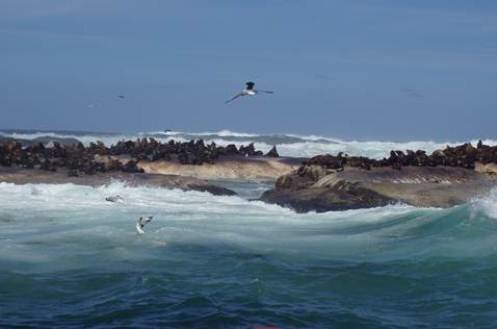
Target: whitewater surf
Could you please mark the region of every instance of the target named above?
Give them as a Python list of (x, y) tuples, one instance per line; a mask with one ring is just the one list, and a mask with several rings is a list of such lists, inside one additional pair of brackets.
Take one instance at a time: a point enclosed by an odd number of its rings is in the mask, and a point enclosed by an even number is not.
[[(246, 327), (256, 324), (277, 324), (282, 327), (391, 326), (407, 328), (429, 326), (451, 327), (455, 325), (489, 324), (497, 320), (493, 309), (497, 302), (493, 283), (497, 269), (497, 223), (495, 205), (497, 192), (468, 204), (448, 209), (417, 208), (401, 205), (370, 209), (322, 213), (297, 214), (290, 210), (237, 196), (213, 196), (207, 193), (144, 187), (132, 187), (117, 182), (97, 188), (66, 184), (19, 185), (0, 183), (0, 268), (1, 327), (14, 323), (20, 326), (43, 323), (48, 327), (69, 327), (75, 323), (97, 326), (144, 326), (215, 327), (228, 323), (234, 327)], [(136, 240), (135, 219), (143, 213), (155, 213), (156, 217), (144, 236)], [(105, 196), (120, 194), (127, 203), (108, 203)], [(239, 183), (238, 190), (254, 188)]]
[[(319, 328), (342, 327), (413, 328), (492, 327), (496, 320), (497, 294), (495, 283), (497, 272), (497, 190), (459, 206), (444, 209), (415, 207), (399, 204), (368, 209), (299, 214), (289, 209), (253, 200), (273, 186), (267, 182), (223, 181), (219, 182), (238, 194), (217, 196), (204, 192), (146, 186), (134, 186), (115, 180), (103, 186), (90, 186), (70, 184), (0, 184), (0, 327), (189, 327), (196, 328), (217, 327), (250, 328), (273, 325), (282, 328)], [(152, 137), (164, 140), (202, 138), (224, 144), (253, 142), (267, 149), (276, 144), (280, 153), (292, 154), (346, 151), (382, 157), (391, 148), (437, 148), (446, 144), (431, 142), (391, 143), (381, 142), (349, 142), (312, 136), (238, 134), (225, 131), (214, 133), (153, 132), (130, 135), (102, 134), (51, 133), (52, 137), (78, 139), (85, 143), (101, 140), (107, 144), (125, 138)], [(145, 234), (137, 236), (135, 220), (144, 214), (154, 214), (153, 225), (147, 225)], [(9, 131), (2, 135), (33, 140), (48, 133)], [(119, 196), (126, 202), (109, 202), (106, 198)]]

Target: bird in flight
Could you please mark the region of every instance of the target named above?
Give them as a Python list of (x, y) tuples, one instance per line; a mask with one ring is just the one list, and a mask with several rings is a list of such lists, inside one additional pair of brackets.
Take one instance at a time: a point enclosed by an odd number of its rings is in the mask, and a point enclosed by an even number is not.
[(253, 88), (255, 87), (255, 83), (251, 81), (247, 82), (246, 83), (246, 87), (241, 92), (237, 94), (233, 97), (225, 102), (226, 104), (231, 102), (239, 97), (244, 96), (254, 96), (259, 93), (273, 94), (275, 92), (271, 91), (265, 90), (260, 90)]
[(149, 216), (146, 219), (142, 217), (139, 218), (136, 224), (136, 229), (138, 234), (143, 234), (145, 233), (143, 229), (146, 224), (152, 221), (153, 217), (154, 216)]

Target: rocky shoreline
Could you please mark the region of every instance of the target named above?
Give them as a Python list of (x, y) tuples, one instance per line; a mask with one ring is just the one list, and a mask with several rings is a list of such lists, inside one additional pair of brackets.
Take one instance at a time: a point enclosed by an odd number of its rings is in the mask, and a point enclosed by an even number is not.
[[(218, 146), (214, 143), (207, 145), (201, 140), (186, 142), (176, 142), (160, 143), (152, 138), (133, 141), (121, 141), (109, 147), (99, 142), (86, 146), (74, 139), (61, 139), (46, 137), (34, 140), (23, 140), (8, 138), (0, 139), (0, 182), (11, 182), (19, 184), (32, 183), (71, 183), (89, 185), (101, 185), (109, 183), (113, 179), (120, 180), (132, 185), (147, 185), (209, 192), (216, 195), (234, 195), (233, 191), (210, 183), (202, 178), (215, 179), (225, 178), (238, 179), (276, 179), (280, 173), (286, 173), (296, 168), (298, 163), (277, 165), (279, 156), (275, 147), (266, 154), (255, 149), (253, 144), (237, 147), (233, 144), (226, 146)], [(207, 175), (195, 175), (195, 171), (208, 166), (217, 169), (222, 163), (222, 169)], [(261, 176), (257, 174), (258, 165), (248, 166), (254, 161), (266, 167)], [(275, 165), (278, 171), (271, 170), (266, 169)], [(186, 169), (191, 167), (195, 168), (185, 171), (178, 170), (178, 168)], [(176, 170), (165, 170), (166, 165)], [(231, 172), (231, 175), (222, 175), (223, 172)], [(242, 165), (246, 167), (238, 170), (234, 170)]]
[(336, 156), (322, 155), (314, 157), (303, 163), (296, 171), (282, 176), (276, 181), (274, 189), (266, 191), (259, 200), (291, 208), (299, 212), (315, 211), (319, 212), (384, 206), (389, 204), (400, 203), (423, 207), (449, 207), (467, 202), (488, 192), (497, 185), (497, 147), (490, 147), (479, 142), (477, 147), (467, 144), (435, 151), (430, 156), (423, 151), (392, 151), (389, 158), (378, 160), (361, 157), (348, 157), (341, 154)]
[(109, 184), (115, 181), (124, 182), (126, 185), (136, 187), (142, 186), (180, 189), (186, 191), (193, 191), (208, 192), (214, 195), (237, 195), (234, 191), (223, 187), (212, 184), (208, 181), (191, 177), (185, 177), (174, 175), (164, 175), (140, 173), (113, 172), (97, 173), (92, 175), (76, 176), (72, 176), (68, 175), (67, 169), (61, 169), (55, 172), (48, 171), (37, 169), (31, 169), (8, 167), (0, 167), (0, 182), (18, 184), (64, 184), (69, 183), (96, 187)]
[(310, 159), (280, 157), (275, 147), (266, 154), (255, 149), (253, 144), (238, 147), (234, 145), (220, 146), (213, 143), (207, 145), (201, 140), (162, 143), (153, 139), (140, 139), (133, 141), (121, 141), (109, 147), (99, 142), (86, 146), (75, 140), (54, 141), (46, 138), (42, 140), (27, 141), (11, 139), (0, 140), (0, 182), (25, 183), (70, 183), (90, 185), (104, 185), (115, 179), (123, 181), (131, 185), (148, 185), (210, 192), (217, 195), (233, 195), (234, 192), (209, 182), (217, 180), (275, 181), (274, 188), (265, 192), (259, 200), (291, 208), (299, 212), (340, 210), (377, 207), (399, 202), (421, 207), (448, 207), (466, 202), (489, 191), (497, 185), (497, 148), (479, 143), (474, 147), (470, 143), (435, 151), (429, 155), (424, 151), (391, 151), (389, 158), (377, 159), (350, 156), (340, 153), (335, 156), (329, 154), (316, 156)]
[(340, 171), (326, 169), (314, 166), (306, 166), (290, 174), (280, 177), (275, 184), (275, 188), (265, 192), (260, 199), (265, 202), (272, 203), (291, 208), (298, 212), (306, 212), (310, 211), (323, 212), (328, 211), (378, 207), (390, 204), (401, 203), (421, 207), (449, 207), (465, 203), (476, 197), (484, 195), (497, 185), (497, 177), (469, 169), (457, 167), (419, 167), (411, 166), (405, 167), (401, 170), (393, 170), (387, 167), (380, 167), (367, 170), (346, 166)]
[(120, 141), (116, 144), (108, 147), (101, 142), (91, 143), (86, 147), (80, 141), (63, 139), (63, 141), (42, 139), (29, 141), (6, 138), (0, 140), (0, 166), (16, 166), (31, 169), (39, 169), (51, 171), (55, 171), (59, 168), (68, 168), (70, 175), (80, 172), (86, 174), (94, 174), (98, 172), (116, 171), (131, 172), (144, 172), (135, 165), (140, 161), (169, 161), (185, 165), (201, 165), (205, 163), (211, 164), (221, 158), (231, 156), (279, 158), (278, 152), (275, 147), (264, 156), (263, 151), (256, 150), (253, 144), (237, 147), (233, 144), (225, 146), (219, 146), (213, 143), (206, 145), (203, 140), (192, 140), (188, 142), (177, 142), (172, 140), (167, 143), (162, 143), (152, 138), (146, 138), (134, 140)]

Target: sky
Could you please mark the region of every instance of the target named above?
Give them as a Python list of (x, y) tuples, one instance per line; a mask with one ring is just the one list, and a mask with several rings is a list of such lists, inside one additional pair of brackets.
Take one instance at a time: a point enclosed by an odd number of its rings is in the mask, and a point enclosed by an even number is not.
[[(312, 134), (359, 140), (456, 140), (497, 137), (497, 0), (423, 0), (409, 1), (387, 0), (211, 0), (207, 1), (171, 0), (0, 0), (0, 128), (123, 132), (154, 131), (168, 129), (188, 131), (211, 131), (225, 129), (244, 132)], [(275, 94), (241, 98), (229, 104), (223, 103), (242, 89), (245, 82), (251, 80), (261, 89), (274, 90)]]

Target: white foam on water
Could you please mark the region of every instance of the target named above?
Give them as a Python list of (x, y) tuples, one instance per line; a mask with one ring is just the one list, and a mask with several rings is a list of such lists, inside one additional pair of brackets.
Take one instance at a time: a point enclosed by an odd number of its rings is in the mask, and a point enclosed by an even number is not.
[(213, 135), (224, 137), (258, 137), (263, 135), (250, 133), (238, 132), (230, 131), (232, 130), (223, 129), (223, 130), (208, 132), (195, 132), (173, 131), (174, 130), (166, 131), (158, 131), (144, 132), (140, 132), (140, 134), (148, 134), (153, 135), (153, 134), (173, 136), (182, 135), (210, 136)]
[[(318, 213), (299, 214), (289, 209), (257, 201), (249, 201), (237, 196), (214, 196), (208, 193), (151, 187), (131, 187), (122, 182), (117, 181), (105, 186), (93, 187), (70, 184), (34, 184), (18, 185), (0, 182), (0, 247), (4, 252), (0, 256), (0, 261), (28, 263), (34, 265), (55, 263), (64, 268), (76, 268), (89, 264), (73, 261), (71, 254), (98, 255), (102, 267), (112, 258), (128, 261), (152, 257), (149, 253), (158, 248), (167, 248), (180, 245), (244, 250), (250, 253), (277, 255), (283, 257), (327, 258), (364, 260), (379, 259), (383, 260), (407, 257), (411, 255), (451, 255), (455, 253), (473, 255), (472, 240), (455, 243), (446, 234), (451, 234), (455, 227), (449, 226), (446, 231), (431, 231), (432, 224), (466, 208), (442, 209), (420, 208), (399, 204), (376, 208)], [(136, 220), (141, 216), (154, 215), (153, 222), (147, 225), (143, 236), (137, 237), (135, 229)], [(495, 195), (477, 203), (490, 208), (485, 211), (493, 216), (497, 215), (491, 200), (495, 200)], [(105, 198), (112, 195), (120, 195), (125, 200), (121, 203), (107, 202)], [(91, 256), (85, 257), (86, 261), (92, 263)]]
[[(378, 208), (335, 212), (298, 214), (289, 209), (257, 201), (249, 201), (236, 196), (214, 196), (208, 193), (148, 187), (130, 187), (121, 182), (95, 188), (70, 184), (36, 184), (16, 185), (8, 183), (0, 183), (0, 198), (5, 201), (0, 206), (0, 215), (7, 214), (14, 219), (5, 225), (0, 235), (19, 238), (23, 241), (46, 241), (51, 244), (85, 237), (80, 243), (85, 244), (92, 240), (114, 241), (118, 244), (125, 243), (125, 239), (134, 239), (136, 219), (140, 216), (154, 215), (154, 221), (146, 227), (146, 235), (151, 237), (155, 244), (182, 243), (217, 243), (230, 244), (260, 251), (293, 252), (311, 247), (319, 249), (316, 245), (341, 244), (340, 249), (335, 245), (332, 252), (338, 252), (347, 245), (347, 253), (380, 237), (374, 234), (374, 227), (359, 234), (339, 234), (342, 230), (352, 231), (363, 226), (386, 222), (419, 209), (403, 205), (394, 205)], [(105, 201), (105, 197), (117, 194), (123, 197), (124, 203), (113, 203)]]
[(492, 218), (497, 219), (497, 188), (493, 188), (487, 195), (475, 198), (471, 202), (471, 207), (473, 211), (473, 215), (482, 212), (488, 216)]
[(106, 196), (119, 195), (125, 200), (118, 207), (148, 211), (167, 212), (182, 212), (210, 214), (239, 214), (238, 210), (244, 208), (242, 215), (265, 215), (270, 222), (278, 222), (289, 223), (293, 221), (308, 223), (343, 219), (352, 220), (362, 218), (362, 221), (371, 222), (386, 216), (403, 214), (417, 208), (404, 205), (392, 205), (378, 208), (321, 213), (298, 214), (289, 209), (259, 201), (249, 201), (237, 196), (215, 196), (210, 193), (153, 187), (131, 187), (120, 181), (115, 181), (108, 185), (97, 187), (69, 184), (28, 184), (20, 185), (4, 182), (0, 183), (0, 196), (3, 202), (0, 206), (0, 210), (33, 211), (43, 210), (72, 211), (83, 209), (92, 210), (106, 210), (117, 207), (118, 203), (112, 203), (105, 200)]

